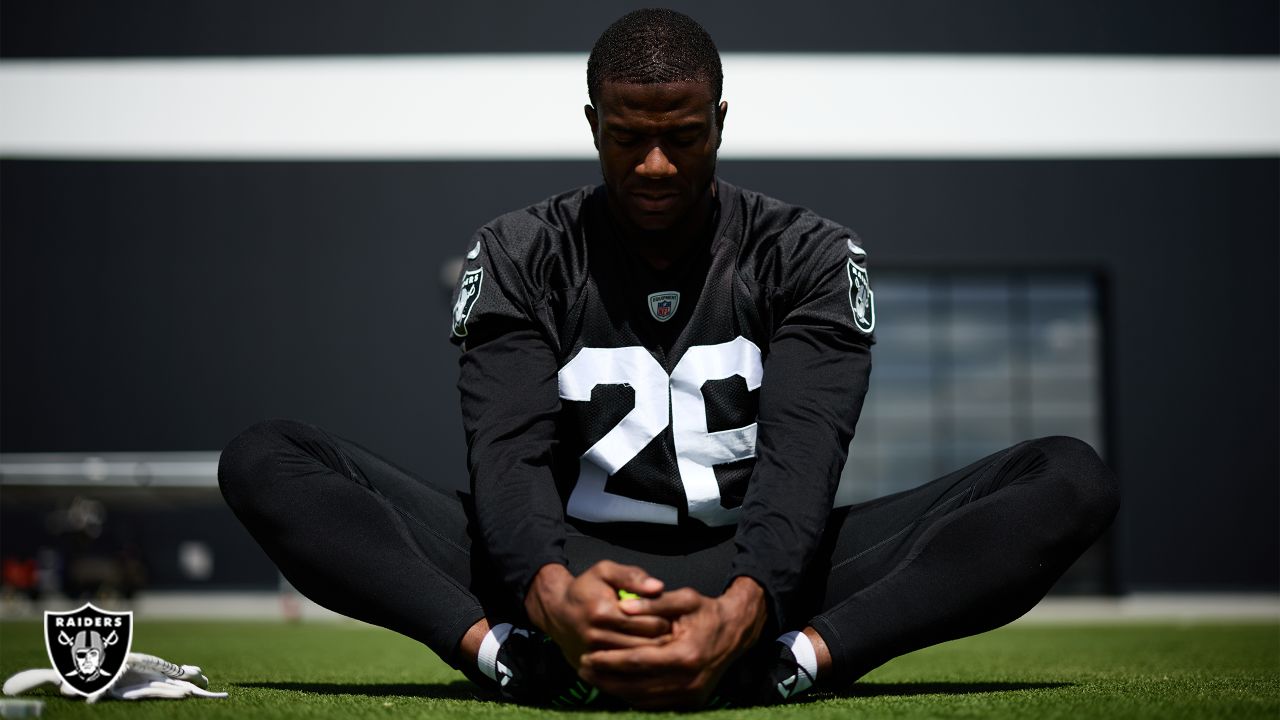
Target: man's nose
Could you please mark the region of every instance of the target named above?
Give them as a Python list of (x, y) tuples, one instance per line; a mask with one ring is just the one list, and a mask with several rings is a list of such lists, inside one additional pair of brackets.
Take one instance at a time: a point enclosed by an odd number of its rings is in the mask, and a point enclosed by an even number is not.
[(670, 161), (662, 150), (660, 146), (655, 145), (647, 154), (641, 164), (636, 167), (636, 173), (643, 177), (653, 179), (660, 179), (672, 176), (677, 173), (677, 168)]

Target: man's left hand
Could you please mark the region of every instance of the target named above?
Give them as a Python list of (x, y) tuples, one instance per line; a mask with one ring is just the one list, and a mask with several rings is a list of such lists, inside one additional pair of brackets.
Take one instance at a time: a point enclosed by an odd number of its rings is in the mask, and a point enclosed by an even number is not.
[(639, 709), (701, 708), (711, 696), (721, 677), (731, 662), (756, 642), (766, 619), (766, 607), (763, 590), (753, 579), (739, 576), (720, 597), (711, 598), (687, 588), (665, 593), (661, 597), (629, 599), (621, 602), (622, 611), (634, 615), (656, 615), (672, 619), (671, 641), (661, 645), (596, 651), (583, 656), (580, 673), (583, 678), (605, 692), (620, 698)]

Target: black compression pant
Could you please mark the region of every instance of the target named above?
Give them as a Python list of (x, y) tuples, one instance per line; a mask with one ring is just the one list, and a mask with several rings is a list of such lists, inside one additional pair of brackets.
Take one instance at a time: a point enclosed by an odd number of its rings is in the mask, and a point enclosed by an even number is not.
[[(1118, 506), (1116, 479), (1087, 444), (1070, 438), (1050, 437), (1021, 443), (920, 487), (832, 512), (820, 551), (791, 617), (807, 617), (832, 651), (835, 681), (851, 681), (892, 658), (923, 647), (1001, 626), (1031, 609), (1077, 557), (1109, 526)], [(218, 479), (227, 502), (286, 577), (302, 593), (326, 608), (418, 639), (457, 668), (456, 650), (465, 631), (483, 617), (520, 622), (522, 612), (494, 586), (486, 559), (470, 540), (466, 496), (438, 489), (359, 446), (306, 424), (271, 420), (252, 427), (234, 439), (221, 456)], [(689, 586), (711, 596), (719, 593), (733, 554), (731, 539), (686, 555), (648, 553), (621, 547), (570, 529), (565, 549), (575, 575), (603, 558), (639, 566), (672, 587)]]

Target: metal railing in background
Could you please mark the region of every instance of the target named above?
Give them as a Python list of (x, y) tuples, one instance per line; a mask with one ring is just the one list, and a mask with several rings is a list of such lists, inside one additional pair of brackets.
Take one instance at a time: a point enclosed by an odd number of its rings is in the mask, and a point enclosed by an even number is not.
[(217, 488), (218, 451), (196, 452), (39, 453), (11, 453), (0, 455), (0, 487), (131, 488)]

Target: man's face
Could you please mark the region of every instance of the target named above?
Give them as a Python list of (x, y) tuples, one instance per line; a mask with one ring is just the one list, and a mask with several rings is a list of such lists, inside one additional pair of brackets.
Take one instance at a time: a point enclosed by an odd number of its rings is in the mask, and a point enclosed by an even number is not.
[(727, 103), (716, 105), (709, 83), (694, 81), (653, 84), (631, 84), (605, 81), (600, 88), (597, 107), (586, 106), (586, 113), (599, 154), (603, 177), (615, 210), (637, 227), (649, 231), (670, 230), (689, 220), (713, 180)]

